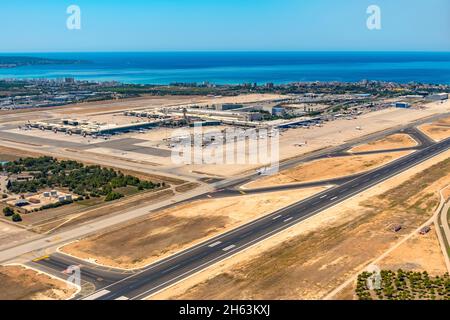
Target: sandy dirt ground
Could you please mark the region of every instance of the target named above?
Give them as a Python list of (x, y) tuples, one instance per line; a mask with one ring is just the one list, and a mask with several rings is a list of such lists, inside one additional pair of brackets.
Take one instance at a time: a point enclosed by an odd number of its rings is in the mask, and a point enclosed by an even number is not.
[(442, 126), (435, 124), (429, 124), (421, 126), (418, 128), (427, 135), (434, 140), (438, 142), (450, 137), (450, 126)]
[(395, 271), (399, 269), (410, 271), (426, 271), (431, 275), (441, 275), (447, 272), (446, 266), (435, 230), (434, 229), (425, 235), (418, 234), (398, 248), (389, 256), (382, 261), (378, 266), (382, 269)]
[(370, 143), (357, 146), (348, 151), (356, 153), (361, 152), (376, 151), (398, 149), (403, 148), (414, 147), (418, 145), (417, 141), (414, 140), (410, 135), (404, 134), (396, 134), (387, 137)]
[(25, 151), (17, 149), (10, 148), (2, 146), (0, 146), (0, 161), (13, 161), (18, 159), (22, 157), (27, 157), (40, 156), (39, 154)]
[(2, 289), (0, 292), (0, 300), (62, 300), (70, 298), (77, 290), (74, 288), (68, 287), (66, 283), (52, 278), (46, 275), (37, 273), (33, 270), (18, 266), (0, 266), (0, 281)]
[(202, 241), (248, 222), (261, 216), (275, 211), (324, 190), (323, 188), (302, 189), (263, 194), (203, 200), (185, 204), (165, 210), (142, 221), (73, 243), (63, 247), (62, 251), (84, 259), (95, 259), (99, 264), (123, 268), (135, 268), (142, 267), (164, 257), (168, 256)]
[(10, 223), (0, 221), (0, 250), (10, 248), (20, 242), (33, 239), (37, 235), (20, 227), (13, 225)]
[(382, 154), (363, 155), (332, 158), (322, 159), (302, 164), (291, 169), (286, 170), (274, 175), (265, 177), (247, 184), (242, 187), (244, 189), (253, 189), (292, 184), (318, 181), (332, 179), (356, 174), (368, 171), (386, 164), (394, 160), (404, 156), (410, 153), (408, 150), (404, 152), (397, 152)]
[(444, 190), (443, 191), (442, 193), (445, 199), (448, 200), (450, 199), (450, 188), (448, 188)]
[[(438, 190), (450, 183), (450, 150), (375, 187), (297, 225), (253, 247), (211, 267), (151, 297), (153, 299), (320, 299), (356, 273), (432, 216), (439, 203)], [(392, 231), (393, 224), (403, 224), (403, 230), (397, 234)]]

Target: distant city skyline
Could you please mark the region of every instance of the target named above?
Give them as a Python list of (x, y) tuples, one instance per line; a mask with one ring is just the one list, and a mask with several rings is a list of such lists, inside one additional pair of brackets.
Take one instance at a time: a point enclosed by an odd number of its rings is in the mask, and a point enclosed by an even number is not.
[[(130, 0), (126, 2), (115, 0), (108, 1), (82, 0), (47, 0), (43, 1), (21, 0), (1, 4), (0, 17), (0, 27), (1, 33), (0, 52), (43, 52), (148, 51), (450, 51), (450, 2), (446, 0), (348, 0), (344, 1), (324, 0), (237, 0), (217, 1), (195, 0)], [(367, 7), (375, 5), (381, 9), (381, 30), (370, 30), (367, 26)], [(70, 30), (67, 26), (67, 7), (77, 5), (81, 11), (81, 30)]]

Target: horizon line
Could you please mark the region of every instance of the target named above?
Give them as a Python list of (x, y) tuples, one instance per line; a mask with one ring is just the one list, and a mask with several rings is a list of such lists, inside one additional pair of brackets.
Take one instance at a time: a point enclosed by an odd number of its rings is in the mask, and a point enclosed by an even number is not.
[(103, 50), (91, 51), (87, 50), (85, 51), (0, 51), (0, 55), (7, 54), (42, 54), (65, 53), (450, 53), (450, 50), (379, 50)]

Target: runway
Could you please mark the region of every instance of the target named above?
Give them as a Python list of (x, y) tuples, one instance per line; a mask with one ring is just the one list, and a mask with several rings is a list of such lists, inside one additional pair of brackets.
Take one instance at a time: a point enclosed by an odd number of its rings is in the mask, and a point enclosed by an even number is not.
[[(314, 215), (370, 188), (375, 185), (449, 149), (450, 145), (450, 138), (438, 143), (434, 143), (425, 138), (415, 152), (370, 172), (337, 181), (338, 185), (319, 194), (263, 217), (212, 239), (140, 270), (127, 274), (122, 274), (117, 270), (105, 269), (87, 266), (88, 276), (101, 278), (106, 280), (95, 288), (98, 290), (86, 299), (101, 300), (108, 300), (125, 299), (136, 300), (145, 298), (201, 270), (237, 253)], [(48, 261), (56, 260), (56, 262), (50, 262), (50, 267), (59, 261), (58, 256), (52, 256)], [(221, 192), (225, 195), (234, 190), (232, 185)], [(70, 265), (77, 262), (77, 259), (67, 258), (66, 264)], [(37, 264), (46, 264), (44, 259)], [(114, 277), (119, 273), (118, 278)]]

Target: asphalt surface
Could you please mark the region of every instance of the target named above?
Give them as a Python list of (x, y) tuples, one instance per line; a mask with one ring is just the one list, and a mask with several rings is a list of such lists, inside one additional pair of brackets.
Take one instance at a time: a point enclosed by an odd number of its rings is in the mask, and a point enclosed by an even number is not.
[[(424, 139), (416, 152), (367, 173), (337, 181), (338, 185), (321, 193), (240, 227), (161, 261), (143, 269), (130, 273), (126, 273), (118, 270), (88, 266), (81, 267), (83, 276), (87, 273), (85, 279), (94, 282), (97, 291), (88, 298), (99, 300), (132, 299), (142, 299), (167, 287), (215, 263), (233, 255), (318, 213), (370, 188), (375, 185), (449, 149), (450, 145), (450, 138), (439, 143), (433, 143), (428, 139)], [(81, 264), (75, 259), (65, 257), (65, 261), (61, 265), (61, 257), (53, 255), (50, 258), (38, 261), (33, 263), (52, 268), (65, 268), (72, 264)], [(233, 191), (233, 185), (229, 188), (219, 191), (216, 196), (223, 194), (224, 196)], [(415, 138), (418, 133), (414, 132)]]

